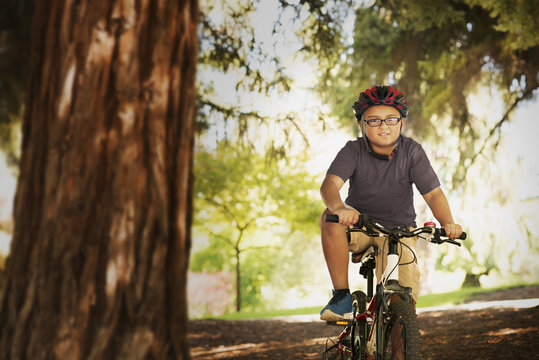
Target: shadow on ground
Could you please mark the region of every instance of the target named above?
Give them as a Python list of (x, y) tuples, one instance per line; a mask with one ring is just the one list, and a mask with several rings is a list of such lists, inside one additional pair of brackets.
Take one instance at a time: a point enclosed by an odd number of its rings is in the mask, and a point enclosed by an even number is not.
[[(450, 309), (446, 310), (421, 312), (418, 316), (421, 328), (422, 344), (422, 359), (427, 360), (481, 359), (539, 359), (539, 305), (527, 308), (495, 307), (481, 308), (477, 310)], [(340, 332), (339, 328), (327, 325), (321, 321), (291, 322), (284, 320), (248, 320), (236, 321), (214, 320), (197, 320), (190, 323), (189, 340), (193, 359), (320, 359), (328, 338), (335, 338)], [(472, 299), (475, 301), (485, 301), (531, 298), (539, 298), (539, 286), (530, 286), (496, 292)]]

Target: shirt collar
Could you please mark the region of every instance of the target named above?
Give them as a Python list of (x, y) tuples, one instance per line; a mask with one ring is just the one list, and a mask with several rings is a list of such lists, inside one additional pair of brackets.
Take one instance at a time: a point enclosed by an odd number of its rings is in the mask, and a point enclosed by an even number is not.
[(394, 157), (398, 150), (401, 138), (402, 135), (399, 135), (395, 147), (392, 152), (388, 155), (383, 154), (379, 154), (377, 153), (373, 150), (369, 140), (368, 139), (364, 134), (363, 139), (364, 139), (367, 146), (368, 152), (370, 155), (378, 159), (389, 161), (390, 160)]

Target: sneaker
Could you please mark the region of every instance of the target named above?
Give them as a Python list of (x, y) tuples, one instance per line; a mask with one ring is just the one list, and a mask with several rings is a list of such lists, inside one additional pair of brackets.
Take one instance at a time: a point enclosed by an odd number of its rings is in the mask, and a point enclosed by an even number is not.
[(324, 321), (337, 321), (347, 319), (351, 319), (353, 311), (352, 306), (352, 296), (348, 293), (336, 293), (333, 289), (333, 297), (320, 313), (320, 319)]

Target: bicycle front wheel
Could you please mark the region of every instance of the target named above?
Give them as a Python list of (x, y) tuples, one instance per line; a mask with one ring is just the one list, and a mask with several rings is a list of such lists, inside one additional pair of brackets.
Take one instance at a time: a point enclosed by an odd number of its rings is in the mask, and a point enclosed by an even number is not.
[(380, 333), (378, 339), (383, 342), (376, 347), (381, 351), (382, 356), (378, 356), (377, 359), (390, 360), (414, 360), (419, 358), (420, 346), (420, 342), (419, 327), (415, 311), (411, 303), (399, 299), (390, 303), (388, 317), (386, 317), (387, 321), (381, 322), (379, 329)]

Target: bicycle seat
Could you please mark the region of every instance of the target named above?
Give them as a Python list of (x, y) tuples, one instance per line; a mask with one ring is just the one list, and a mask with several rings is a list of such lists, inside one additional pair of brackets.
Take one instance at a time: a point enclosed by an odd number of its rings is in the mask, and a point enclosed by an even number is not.
[(351, 254), (351, 259), (353, 263), (362, 263), (362, 264), (366, 263), (369, 259), (374, 258), (374, 257), (378, 252), (378, 248), (374, 246), (370, 246), (365, 250), (361, 252), (355, 252)]

